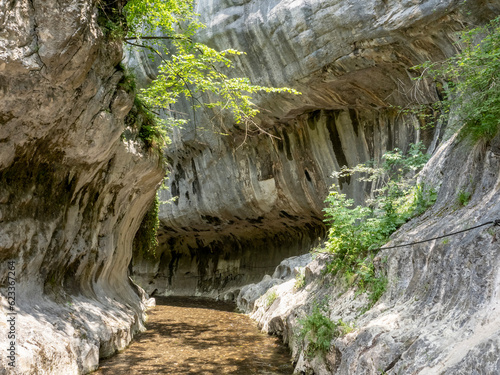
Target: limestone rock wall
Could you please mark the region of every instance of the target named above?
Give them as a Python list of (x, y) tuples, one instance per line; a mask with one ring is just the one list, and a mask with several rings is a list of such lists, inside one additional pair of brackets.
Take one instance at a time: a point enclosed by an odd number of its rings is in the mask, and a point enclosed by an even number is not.
[(370, 108), (385, 108), (389, 104), (406, 106), (409, 102), (433, 100), (436, 94), (433, 90), (429, 91), (424, 87), (416, 88), (409, 78), (413, 76), (412, 67), (426, 60), (440, 60), (456, 52), (454, 32), (468, 25), (480, 24), (492, 18), (498, 11), (498, 5), (495, 1), (427, 0), (370, 0), (361, 2), (353, 0), (320, 0), (304, 1), (282, 0), (245, 0), (236, 2), (220, 0), (203, 0), (198, 2), (197, 9), (207, 27), (204, 31), (203, 39), (220, 50), (230, 47), (246, 52), (245, 56), (237, 61), (238, 69), (237, 75), (242, 73), (258, 84), (274, 86), (289, 86), (299, 89), (304, 95), (297, 97), (267, 96), (258, 102), (265, 110), (265, 117), (271, 121), (286, 118), (309, 110), (360, 107)]
[[(89, 372), (97, 367), (99, 357), (108, 356), (127, 345), (135, 332), (143, 328), (144, 314), (144, 292), (130, 282), (128, 272), (133, 237), (163, 175), (163, 171), (157, 156), (148, 153), (136, 135), (137, 129), (125, 129), (124, 119), (134, 103), (132, 95), (119, 87), (124, 73), (117, 67), (123, 57), (120, 43), (105, 38), (97, 20), (98, 12), (94, 2), (75, 0), (54, 2), (34, 1), (0, 2), (0, 307), (1, 346), (6, 349), (12, 340), (7, 338), (10, 287), (9, 261), (15, 263), (15, 340), (16, 362), (13, 368), (4, 354), (0, 358), (0, 374), (77, 374)], [(101, 2), (101, 6), (116, 7), (118, 3)]]
[[(388, 290), (373, 308), (365, 312), (368, 301), (365, 294), (359, 295), (340, 278), (324, 277), (322, 271), (328, 259), (321, 256), (309, 263), (291, 260), (281, 266), (290, 269), (285, 273), (276, 272), (271, 280), (244, 287), (237, 299), (241, 308), (246, 309), (265, 331), (281, 336), (293, 351), (296, 373), (337, 374), (469, 374), (477, 373), (493, 374), (498, 372), (498, 354), (500, 342), (500, 323), (497, 312), (499, 301), (498, 235), (500, 227), (491, 224), (449, 237), (415, 245), (381, 251), (375, 259), (378, 269), (387, 272), (389, 283)], [(394, 234), (388, 246), (423, 240), (469, 228), (499, 219), (500, 205), (500, 135), (491, 142), (473, 145), (456, 137), (443, 144), (424, 169), (422, 180), (440, 187), (437, 202), (428, 212), (406, 224)], [(333, 339), (327, 353), (308, 356), (301, 341), (297, 339), (302, 326), (300, 322), (318, 304), (323, 304), (326, 316), (335, 322), (340, 319), (354, 328), (352, 332)], [(471, 193), (471, 200), (465, 207), (460, 204), (458, 198), (460, 190)], [(297, 289), (294, 275), (300, 271), (305, 276), (305, 286)], [(270, 307), (266, 293), (274, 293), (277, 297)]]
[[(156, 260), (134, 258), (134, 278), (150, 293), (201, 294), (217, 296), (237, 287), (260, 279), (263, 274), (271, 272), (282, 259), (302, 253), (319, 242), (325, 233), (322, 217), (323, 202), (334, 179), (330, 174), (344, 165), (354, 165), (370, 159), (378, 159), (386, 151), (398, 146), (404, 149), (408, 143), (421, 140), (429, 146), (432, 142), (433, 132), (416, 131), (413, 117), (396, 121), (397, 111), (366, 111), (353, 109), (349, 111), (317, 111), (300, 116), (297, 120), (270, 130), (275, 136), (249, 138), (239, 149), (237, 142), (225, 141), (213, 147), (192, 148), (187, 145), (178, 153), (169, 154), (173, 171), (169, 176), (170, 190), (162, 192), (162, 199), (179, 196), (174, 203), (161, 206), (160, 216), (162, 224)], [(360, 201), (370, 191), (370, 186), (351, 183), (350, 179), (342, 179), (338, 184)]]
[[(176, 203), (161, 206), (161, 238), (156, 260), (134, 259), (133, 269), (137, 279), (150, 292), (167, 293), (224, 295), (225, 291), (259, 279), (265, 271), (270, 274), (281, 258), (306, 252), (326, 232), (322, 222), (323, 202), (332, 183), (340, 185), (343, 191), (359, 202), (373, 188), (348, 180), (336, 181), (329, 176), (342, 165), (352, 166), (370, 159), (379, 159), (384, 152), (395, 147), (405, 149), (410, 142), (423, 141), (431, 153), (441, 141), (446, 123), (424, 131), (418, 127), (424, 123), (413, 116), (403, 114), (396, 108), (438, 101), (442, 91), (428, 82), (416, 83), (411, 79), (420, 74), (413, 66), (428, 60), (441, 60), (457, 52), (456, 32), (466, 26), (484, 23), (500, 11), (498, 2), (472, 1), (303, 1), (267, 1), (255, 0), (235, 2), (201, 0), (196, 5), (206, 26), (198, 38), (217, 49), (236, 48), (247, 53), (235, 61), (237, 69), (229, 74), (249, 76), (256, 84), (292, 87), (303, 93), (299, 96), (271, 95), (254, 98), (261, 111), (256, 123), (263, 131), (232, 123), (229, 116), (222, 117), (210, 112), (192, 112), (186, 102), (175, 109), (190, 114), (190, 125), (174, 131), (172, 144), (167, 151), (171, 167), (169, 190), (162, 193), (164, 200), (178, 196)], [(146, 81), (154, 74), (154, 67), (137, 51), (131, 58)], [(240, 262), (234, 251), (243, 255)], [(219, 262), (221, 257), (230, 263)]]

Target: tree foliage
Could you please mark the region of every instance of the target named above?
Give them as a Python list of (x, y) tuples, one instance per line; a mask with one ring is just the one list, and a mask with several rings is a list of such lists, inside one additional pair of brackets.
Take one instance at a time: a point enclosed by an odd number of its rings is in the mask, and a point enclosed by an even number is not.
[(424, 70), (424, 77), (431, 77), (438, 81), (446, 82), (447, 92), (445, 103), (457, 115), (464, 125), (462, 130), (464, 134), (470, 135), (476, 140), (483, 138), (489, 140), (497, 134), (500, 122), (500, 16), (483, 27), (479, 27), (460, 33), (460, 42), (461, 52), (443, 62), (432, 63), (428, 62), (418, 67)]
[[(236, 123), (245, 123), (248, 129), (249, 123), (255, 124), (251, 119), (259, 112), (251, 101), (251, 94), (258, 92), (276, 93), (283, 92), (298, 94), (295, 90), (288, 88), (273, 88), (254, 85), (245, 77), (231, 78), (223, 72), (234, 67), (233, 58), (244, 53), (233, 49), (218, 51), (202, 43), (196, 41), (197, 32), (204, 27), (194, 10), (193, 0), (129, 0), (123, 9), (116, 8), (116, 1), (111, 5), (106, 2), (98, 1), (100, 23), (108, 38), (124, 40), (128, 45), (146, 49), (150, 57), (159, 61), (157, 76), (149, 86), (140, 90), (137, 96), (132, 110), (126, 120), (129, 124), (138, 127), (138, 134), (148, 149), (155, 150), (162, 156), (162, 149), (168, 141), (166, 129), (187, 121), (170, 116), (165, 119), (159, 119), (159, 109), (174, 112), (171, 107), (181, 98), (189, 99), (194, 107), (218, 108), (232, 112)], [(158, 226), (158, 198), (144, 219), (136, 236), (135, 245), (137, 251), (154, 256), (154, 250), (157, 245), (156, 234)], [(133, 75), (123, 67), (124, 77), (120, 83), (123, 89), (136, 93)], [(199, 100), (202, 94), (211, 93), (215, 100), (207, 102)]]
[(325, 221), (329, 226), (328, 238), (325, 247), (332, 257), (326, 269), (333, 274), (343, 273), (348, 280), (355, 280), (362, 291), (370, 290), (370, 304), (376, 302), (385, 289), (387, 281), (384, 275), (376, 275), (373, 259), (378, 248), (388, 241), (390, 235), (400, 226), (412, 217), (421, 214), (435, 201), (436, 195), (434, 189), (427, 189), (422, 185), (416, 184), (416, 173), (427, 161), (429, 156), (423, 152), (423, 145), (419, 143), (410, 146), (409, 152), (405, 156), (400, 149), (395, 149), (384, 154), (381, 165), (375, 167), (373, 162), (358, 165), (353, 168), (343, 167), (339, 172), (333, 173), (334, 177), (356, 176), (358, 180), (372, 183), (380, 187), (374, 190), (374, 196), (366, 201), (364, 205), (355, 205), (353, 200), (340, 193), (334, 184), (326, 200)]
[[(233, 58), (244, 53), (233, 49), (218, 51), (202, 43), (196, 42), (196, 33), (205, 26), (198, 21), (198, 15), (194, 12), (192, 0), (130, 0), (125, 7), (128, 29), (126, 41), (130, 44), (148, 49), (152, 57), (160, 60), (157, 77), (149, 86), (141, 91), (141, 98), (148, 107), (154, 109), (159, 108), (169, 110), (182, 96), (191, 101), (194, 107), (204, 106), (210, 108), (226, 109), (232, 112), (236, 123), (247, 122), (259, 112), (252, 103), (250, 94), (258, 92), (286, 92), (297, 94), (295, 90), (288, 88), (272, 88), (251, 84), (248, 78), (231, 78), (223, 72), (234, 67)], [(213, 93), (217, 99), (208, 103), (204, 103), (198, 99), (202, 93)]]

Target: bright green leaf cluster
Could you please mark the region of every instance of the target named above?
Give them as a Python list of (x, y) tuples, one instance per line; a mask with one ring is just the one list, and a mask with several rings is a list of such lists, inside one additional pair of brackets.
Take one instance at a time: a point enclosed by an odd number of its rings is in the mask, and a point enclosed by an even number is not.
[(141, 39), (141, 36), (153, 35), (157, 32), (161, 32), (163, 36), (172, 38), (187, 39), (193, 36), (199, 28), (204, 26), (198, 21), (193, 9), (194, 2), (183, 0), (129, 0), (125, 7), (125, 12), (127, 20), (128, 32), (128, 37)]
[(354, 201), (341, 194), (334, 185), (326, 200), (325, 221), (329, 226), (328, 239), (324, 248), (333, 256), (326, 269), (333, 274), (343, 273), (349, 281), (357, 283), (361, 291), (371, 290), (370, 300), (371, 304), (375, 303), (385, 289), (388, 280), (382, 275), (376, 275), (373, 259), (375, 255), (373, 249), (377, 249), (388, 241), (390, 235), (400, 226), (412, 217), (422, 213), (435, 202), (436, 194), (434, 190), (415, 183), (416, 176), (415, 172), (425, 164), (429, 157), (422, 150), (422, 144), (418, 143), (411, 146), (406, 156), (398, 149), (384, 153), (382, 165), (377, 167), (368, 165), (373, 163), (361, 164), (353, 168), (343, 167), (340, 172), (334, 173), (335, 178), (357, 175), (360, 181), (368, 181), (382, 186), (374, 191), (374, 198), (367, 200), (366, 205), (354, 205)]
[(500, 17), (495, 19), (485, 26), (461, 33), (459, 46), (463, 48), (460, 53), (441, 63), (432, 63), (428, 62), (418, 67), (424, 69), (425, 75), (434, 79), (447, 82), (447, 98), (445, 102), (459, 117), (465, 125), (462, 130), (464, 134), (470, 134), (476, 140), (483, 138), (489, 140), (497, 134), (500, 123)]
[[(198, 20), (198, 15), (193, 11), (193, 2), (184, 0), (130, 0), (125, 8), (129, 30), (127, 41), (132, 45), (144, 47), (150, 51), (151, 57), (160, 59), (157, 77), (150, 86), (142, 90), (141, 98), (150, 109), (168, 109), (182, 97), (186, 98), (196, 107), (218, 108), (232, 112), (236, 123), (246, 122), (259, 112), (251, 101), (251, 94), (259, 92), (274, 93), (287, 92), (293, 94), (300, 94), (291, 88), (271, 88), (251, 84), (248, 78), (230, 78), (223, 72), (228, 68), (235, 67), (231, 58), (243, 53), (232, 49), (217, 51), (194, 40), (198, 30), (204, 27)], [(203, 93), (213, 93), (216, 99), (207, 104), (199, 100)]]
[(326, 353), (330, 348), (331, 342), (334, 338), (342, 336), (350, 332), (354, 329), (352, 325), (346, 323), (339, 319), (337, 322), (332, 321), (322, 310), (319, 305), (315, 305), (311, 313), (304, 318), (298, 320), (301, 326), (301, 330), (298, 337), (303, 341), (304, 339), (308, 340), (307, 354), (311, 357), (318, 353)]

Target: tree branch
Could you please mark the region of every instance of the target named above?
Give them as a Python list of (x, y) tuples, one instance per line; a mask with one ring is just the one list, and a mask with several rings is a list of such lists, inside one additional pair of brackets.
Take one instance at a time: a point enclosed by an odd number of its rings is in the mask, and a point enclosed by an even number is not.
[(131, 37), (123, 39), (126, 41), (137, 40), (184, 40), (188, 41), (192, 43), (192, 42), (191, 38), (187, 37), (175, 36), (143, 36), (139, 37)]

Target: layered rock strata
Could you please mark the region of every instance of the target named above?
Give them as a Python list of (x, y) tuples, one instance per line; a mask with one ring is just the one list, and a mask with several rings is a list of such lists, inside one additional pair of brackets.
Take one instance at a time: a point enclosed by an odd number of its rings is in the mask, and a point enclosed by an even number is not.
[[(337, 181), (329, 176), (343, 165), (352, 166), (371, 159), (378, 160), (385, 151), (398, 147), (405, 150), (410, 142), (423, 141), (431, 153), (443, 137), (445, 123), (424, 131), (420, 128), (426, 122), (401, 110), (413, 105), (435, 102), (442, 96), (442, 90), (426, 80), (416, 84), (412, 79), (421, 73), (414, 66), (428, 60), (441, 60), (457, 52), (456, 32), (466, 26), (484, 23), (500, 11), (498, 2), (426, 1), (257, 1), (229, 2), (198, 1), (197, 8), (207, 26), (198, 38), (217, 49), (236, 48), (248, 53), (235, 61), (236, 70), (230, 74), (249, 76), (256, 84), (292, 87), (302, 92), (301, 96), (281, 95), (262, 96), (255, 100), (261, 111), (254, 127), (233, 124), (229, 118), (206, 112), (193, 114), (187, 105), (176, 107), (177, 112), (191, 113), (191, 122), (183, 129), (174, 131), (172, 144), (167, 151), (172, 169), (169, 184), (170, 190), (163, 193), (163, 198), (179, 197), (176, 202), (161, 208), (161, 243), (155, 260), (134, 259), (134, 274), (148, 292), (223, 296), (228, 289), (236, 289), (244, 283), (259, 281), (263, 272), (272, 273), (280, 258), (306, 252), (326, 232), (322, 222), (323, 202), (332, 183), (338, 184), (344, 192), (360, 202), (373, 187), (346, 179)], [(144, 57), (137, 53), (131, 59), (150, 75), (153, 70)]]
[[(133, 95), (119, 87), (124, 75), (119, 66), (122, 56), (121, 43), (106, 38), (97, 22), (98, 11), (93, 1), (48, 2), (36, 1), (3, 2), (0, 7), (0, 291), (1, 310), (0, 317), (2, 355), (0, 359), (0, 373), (17, 374), (75, 374), (86, 373), (96, 368), (100, 357), (108, 356), (127, 345), (135, 332), (144, 327), (144, 293), (128, 279), (128, 268), (134, 235), (163, 175), (158, 156), (148, 153), (137, 136), (137, 129), (125, 128), (124, 120), (133, 104)], [(15, 312), (15, 339), (7, 337), (12, 312)], [(15, 348), (15, 361), (8, 359), (6, 353), (12, 342)], [(101, 7), (116, 7), (116, 3), (99, 2)], [(13, 311), (8, 309), (14, 298)]]
[[(244, 287), (238, 297), (239, 306), (252, 314), (263, 330), (280, 336), (291, 347), (296, 364), (295, 373), (334, 374), (493, 374), (498, 372), (500, 343), (500, 321), (498, 317), (500, 283), (498, 261), (500, 227), (490, 224), (445, 238), (395, 249), (381, 251), (375, 261), (381, 271), (386, 272), (389, 281), (388, 290), (373, 308), (365, 311), (368, 304), (366, 295), (357, 295), (355, 288), (350, 288), (341, 277), (333, 278), (322, 275), (328, 257), (319, 256), (312, 262), (292, 260), (282, 266), (287, 272), (278, 272), (260, 283)], [(490, 143), (472, 144), (454, 137), (438, 150), (423, 171), (423, 181), (440, 187), (437, 202), (428, 212), (404, 225), (386, 246), (420, 241), (469, 228), (500, 219), (500, 135)], [(353, 327), (353, 331), (333, 339), (327, 353), (311, 353), (306, 350), (307, 342), (298, 339), (302, 326), (301, 320), (317, 305), (322, 305), (325, 316), (336, 322), (340, 320)], [(471, 193), (471, 200), (463, 207), (458, 198), (460, 191)], [(304, 286), (299, 286), (294, 276), (298, 273), (304, 275)], [(271, 293), (276, 297), (269, 303)]]

